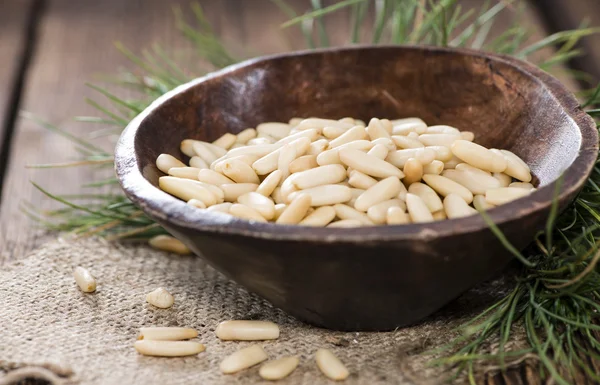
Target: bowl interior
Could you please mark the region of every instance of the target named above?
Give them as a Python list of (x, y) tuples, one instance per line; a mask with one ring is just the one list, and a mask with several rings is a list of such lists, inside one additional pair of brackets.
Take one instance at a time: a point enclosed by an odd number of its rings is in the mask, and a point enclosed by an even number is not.
[(419, 116), (429, 124), (446, 124), (476, 133), (476, 142), (485, 146), (512, 150), (527, 162), (542, 186), (558, 178), (577, 156), (581, 142), (581, 133), (575, 122), (566, 114), (558, 101), (537, 78), (505, 61), (493, 61), (486, 57), (458, 52), (403, 48), (364, 48), (289, 55), (262, 60), (214, 75), (168, 100), (149, 115), (136, 134), (135, 148), (144, 176), (154, 185), (161, 174), (153, 164), (159, 153), (169, 153), (181, 159), (187, 159), (179, 150), (180, 140), (187, 138), (213, 140), (227, 132), (236, 133), (265, 121), (286, 121), (293, 117), (313, 117), (340, 118), (349, 116), (367, 121), (372, 117), (391, 119), (412, 116)]

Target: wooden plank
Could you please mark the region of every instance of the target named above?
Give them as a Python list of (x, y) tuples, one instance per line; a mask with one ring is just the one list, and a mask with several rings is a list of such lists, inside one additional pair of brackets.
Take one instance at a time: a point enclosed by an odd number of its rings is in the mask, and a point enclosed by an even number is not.
[[(548, 31), (553, 32), (564, 30), (574, 29), (580, 27), (583, 21), (587, 22), (589, 27), (600, 27), (600, 1), (596, 0), (532, 0), (537, 7), (540, 14), (543, 15)], [(593, 76), (592, 85), (600, 81), (600, 34), (584, 37), (578, 46), (585, 52), (584, 56), (572, 59), (569, 64), (572, 68), (589, 73)]]
[(0, 64), (0, 194), (2, 189), (2, 179), (7, 164), (8, 154), (16, 112), (22, 84), (27, 65), (28, 51), (28, 32), (30, 35), (29, 21), (34, 3), (32, 0), (4, 2), (0, 4), (0, 56), (2, 60)]

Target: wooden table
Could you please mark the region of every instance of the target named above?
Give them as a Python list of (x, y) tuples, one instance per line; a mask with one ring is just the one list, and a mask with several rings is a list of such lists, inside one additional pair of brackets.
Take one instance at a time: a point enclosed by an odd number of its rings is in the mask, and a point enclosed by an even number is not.
[[(27, 164), (62, 162), (78, 156), (70, 143), (27, 119), (19, 118), (19, 110), (29, 111), (78, 135), (87, 136), (94, 126), (72, 121), (74, 115), (95, 115), (94, 109), (84, 101), (86, 97), (99, 97), (84, 84), (99, 74), (113, 74), (117, 68), (131, 65), (111, 44), (119, 40), (135, 52), (158, 42), (184, 63), (190, 63), (192, 46), (177, 33), (171, 10), (176, 3), (187, 9), (189, 0), (77, 0), (5, 0), (0, 3), (0, 186), (1, 190), (0, 213), (0, 264), (20, 259), (42, 242), (52, 236), (40, 230), (19, 210), (25, 201), (42, 208), (57, 207), (33, 188), (29, 181), (34, 180), (54, 193), (77, 193), (84, 189), (80, 185), (91, 180), (94, 175), (86, 168), (40, 170), (24, 169)], [(294, 29), (280, 31), (279, 26), (287, 17), (267, 0), (205, 0), (200, 2), (218, 35), (241, 57), (304, 48), (302, 36)], [(532, 0), (526, 15), (526, 21), (535, 33), (532, 39), (539, 38), (557, 30), (576, 27), (585, 15), (593, 25), (600, 25), (600, 0)], [(536, 369), (524, 366), (483, 380), (489, 384), (540, 384)], [(584, 39), (582, 47), (590, 53), (586, 58), (576, 60), (571, 64), (575, 68), (586, 70), (600, 80), (600, 37)], [(327, 20), (334, 45), (346, 43), (348, 14), (340, 14)], [(513, 16), (505, 12), (493, 28), (498, 31), (507, 28)], [(309, 0), (292, 0), (298, 10), (307, 7)], [(463, 1), (466, 6), (480, 5), (480, 0)], [(584, 384), (587, 380), (583, 377), (579, 383)]]

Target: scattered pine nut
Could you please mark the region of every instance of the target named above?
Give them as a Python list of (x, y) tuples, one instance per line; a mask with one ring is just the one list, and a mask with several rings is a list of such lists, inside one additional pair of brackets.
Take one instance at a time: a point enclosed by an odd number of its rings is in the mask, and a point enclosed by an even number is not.
[(286, 357), (280, 358), (276, 360), (270, 361), (260, 367), (259, 374), (263, 379), (268, 380), (279, 380), (284, 378), (291, 374), (297, 367), (299, 363), (299, 358), (294, 356), (292, 357)]
[(187, 255), (192, 254), (191, 250), (184, 244), (179, 240), (171, 236), (165, 235), (157, 235), (149, 240), (148, 242), (150, 246), (158, 250), (179, 254), (183, 255)]
[(324, 349), (319, 349), (316, 353), (315, 357), (317, 365), (323, 374), (330, 379), (338, 381), (345, 380), (349, 376), (349, 372), (343, 364), (330, 350)]
[(335, 209), (331, 206), (321, 206), (311, 213), (306, 216), (299, 224), (305, 226), (319, 226), (317, 227), (325, 226), (335, 219), (336, 214)]
[(236, 320), (231, 321), (222, 321), (217, 327), (215, 332), (217, 337), (222, 340), (250, 341), (263, 340), (271, 340), (279, 338), (279, 329), (278, 325), (272, 322), (264, 321)]
[(472, 215), (477, 213), (477, 211), (471, 207), (459, 196), (455, 194), (450, 194), (445, 197), (443, 202), (446, 215), (449, 219), (459, 218)]
[(91, 274), (88, 270), (80, 266), (79, 266), (74, 269), (73, 275), (76, 282), (82, 292), (89, 293), (96, 291), (96, 280)]
[(135, 349), (141, 354), (149, 356), (170, 357), (179, 357), (199, 354), (205, 350), (205, 346), (200, 343), (189, 341), (160, 341), (143, 339), (135, 342), (134, 345)]
[(227, 374), (231, 374), (248, 368), (258, 364), (268, 359), (267, 355), (263, 348), (259, 345), (255, 345), (241, 349), (225, 358), (221, 363), (220, 366), (222, 373)]
[(408, 192), (406, 202), (409, 215), (412, 222), (416, 223), (431, 222), (434, 220), (432, 215), (429, 209), (423, 200), (419, 196), (409, 193)]
[(194, 338), (198, 336), (198, 332), (194, 329), (190, 328), (176, 327), (144, 327), (140, 329), (140, 335), (137, 339), (150, 340), (173, 341), (177, 341), (190, 339)]
[(159, 308), (163, 309), (170, 308), (174, 303), (174, 299), (173, 295), (164, 288), (160, 287), (146, 295), (146, 301), (152, 305)]

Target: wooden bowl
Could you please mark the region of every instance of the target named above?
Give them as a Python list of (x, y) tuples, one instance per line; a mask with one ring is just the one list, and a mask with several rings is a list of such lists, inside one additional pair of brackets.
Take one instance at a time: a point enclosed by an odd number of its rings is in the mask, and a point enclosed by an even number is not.
[(353, 117), (368, 121), (371, 117), (392, 118), (419, 116), (429, 124), (447, 124), (476, 133), (476, 141), (484, 146), (509, 149), (526, 160), (542, 187), (531, 195), (489, 211), (490, 216), (516, 248), (523, 248), (545, 224), (555, 189), (555, 181), (564, 171), (565, 179), (559, 195), (561, 209), (571, 202), (586, 180), (598, 155), (598, 135), (593, 121), (579, 107), (577, 100), (554, 78), (531, 65), (513, 58), (467, 50), (426, 47), (364, 46), (283, 54), (250, 60), (195, 80), (162, 96), (128, 125), (116, 148), (116, 172), (126, 194), (135, 204), (219, 271), (299, 319), (315, 325), (338, 330), (387, 330), (419, 321), (476, 284), (493, 276), (511, 260), (511, 254), (501, 245), (480, 216), (421, 224), (343, 229), (290, 226), (250, 222), (223, 214), (194, 209), (156, 187), (160, 172), (154, 164), (158, 155), (165, 152), (187, 161), (179, 149), (181, 139), (190, 138), (212, 141), (227, 132), (235, 133), (266, 121), (286, 121), (292, 117)]

